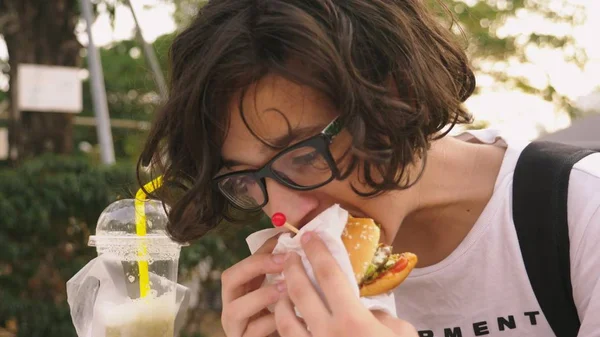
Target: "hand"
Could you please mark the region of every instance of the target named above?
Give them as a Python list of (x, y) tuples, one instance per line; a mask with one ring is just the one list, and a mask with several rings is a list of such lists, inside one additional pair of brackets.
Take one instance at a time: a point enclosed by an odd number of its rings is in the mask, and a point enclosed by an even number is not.
[[(282, 337), (322, 337), (345, 336), (418, 337), (416, 330), (407, 322), (393, 318), (381, 313), (373, 313), (364, 307), (352, 289), (351, 285), (334, 258), (319, 237), (310, 233), (305, 233), (302, 238), (303, 248), (314, 271), (317, 280), (325, 296), (324, 302), (311, 283), (297, 254), (290, 254), (285, 263), (284, 271), (289, 297), (283, 295), (275, 306), (275, 321), (277, 330)], [(304, 323), (294, 314), (294, 305), (302, 315)]]
[(222, 283), (222, 297), (223, 307), (221, 321), (226, 337), (266, 337), (276, 332), (276, 328), (274, 315), (268, 311), (267, 307), (277, 301), (285, 290), (285, 284), (281, 283), (260, 288), (266, 274), (279, 273), (283, 270), (284, 257), (280, 255), (271, 255), (278, 238), (272, 238), (259, 249), (256, 253), (225, 270), (221, 277)]

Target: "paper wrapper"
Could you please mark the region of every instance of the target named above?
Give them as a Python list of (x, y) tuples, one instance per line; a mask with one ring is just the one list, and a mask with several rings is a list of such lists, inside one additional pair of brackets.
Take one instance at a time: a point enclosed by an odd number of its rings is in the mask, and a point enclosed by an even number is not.
[[(354, 294), (359, 298), (359, 291), (348, 254), (341, 237), (348, 218), (348, 212), (336, 204), (325, 211), (301, 228), (298, 234), (294, 236), (283, 228), (275, 228), (258, 231), (247, 237), (246, 241), (252, 254), (256, 252), (267, 240), (283, 232), (279, 237), (273, 253), (295, 252), (299, 255), (309, 278), (323, 299), (325, 299), (315, 277), (311, 266), (301, 246), (300, 239), (304, 232), (311, 231), (322, 239), (346, 276), (353, 289)], [(360, 300), (367, 309), (383, 311), (393, 317), (397, 317), (394, 296), (391, 291), (390, 293), (369, 297), (360, 297)], [(274, 275), (272, 274), (266, 275), (263, 285), (272, 284), (284, 279), (283, 273)], [(296, 314), (300, 317), (302, 316), (296, 309)], [(273, 305), (268, 309), (273, 311)]]

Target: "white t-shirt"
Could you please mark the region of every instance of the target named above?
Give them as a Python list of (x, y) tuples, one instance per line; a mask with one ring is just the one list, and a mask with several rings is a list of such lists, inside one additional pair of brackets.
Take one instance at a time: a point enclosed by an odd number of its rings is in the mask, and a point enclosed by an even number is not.
[[(396, 288), (395, 294), (398, 317), (406, 320), (416, 327), (421, 337), (450, 337), (494, 336), (511, 337), (533, 336), (546, 337), (555, 336), (542, 312), (531, 287), (523, 262), (512, 217), (512, 179), (518, 156), (527, 143), (512, 143), (501, 138), (497, 132), (490, 130), (479, 130), (461, 134), (459, 138), (468, 141), (491, 143), (507, 148), (492, 196), (476, 223), (461, 244), (444, 260), (434, 265), (415, 269), (400, 287)], [(572, 170), (569, 183), (568, 213), (570, 248), (571, 276), (574, 298), (582, 324), (578, 337), (600, 337), (600, 154), (592, 154), (578, 162)]]

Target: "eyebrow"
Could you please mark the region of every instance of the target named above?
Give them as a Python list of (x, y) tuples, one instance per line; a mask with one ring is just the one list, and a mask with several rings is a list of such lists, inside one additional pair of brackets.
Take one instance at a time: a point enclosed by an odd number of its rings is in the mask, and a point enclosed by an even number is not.
[(310, 137), (314, 136), (320, 133), (327, 125), (314, 125), (312, 126), (306, 126), (293, 129), (288, 133), (267, 142), (271, 145), (263, 143), (263, 147), (262, 152), (266, 152), (274, 149), (283, 149), (293, 144), (293, 142), (303, 140)]
[[(260, 151), (262, 154), (271, 152), (275, 149), (279, 149), (281, 151), (285, 150), (285, 148), (290, 146), (294, 142), (302, 140), (318, 134), (328, 125), (326, 124), (318, 124), (320, 125), (306, 126), (292, 129), (291, 132), (268, 141), (268, 144), (262, 141), (262, 147)], [(221, 161), (223, 166), (228, 168), (232, 168), (236, 166), (254, 166), (239, 160), (231, 158), (222, 157)]]

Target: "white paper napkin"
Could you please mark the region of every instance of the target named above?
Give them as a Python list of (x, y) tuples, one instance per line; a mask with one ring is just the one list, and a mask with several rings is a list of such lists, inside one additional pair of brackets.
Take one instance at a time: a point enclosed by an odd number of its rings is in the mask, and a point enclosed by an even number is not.
[[(336, 204), (332, 206), (320, 214), (310, 222), (300, 229), (299, 233), (293, 236), (288, 232), (280, 235), (273, 253), (295, 252), (299, 255), (309, 278), (323, 299), (325, 298), (316, 280), (311, 266), (301, 246), (300, 239), (304, 232), (311, 231), (322, 239), (348, 279), (353, 289), (355, 296), (359, 297), (359, 289), (354, 275), (349, 257), (341, 238), (348, 219), (348, 212)], [(369, 297), (360, 297), (360, 301), (370, 310), (379, 310), (397, 318), (394, 296), (391, 291), (390, 293)], [(252, 254), (256, 252), (267, 240), (285, 231), (282, 227), (258, 231), (247, 237), (246, 241)], [(263, 285), (272, 284), (284, 279), (283, 273), (275, 275), (271, 274), (267, 275)], [(296, 310), (297, 315), (301, 317), (300, 313)], [(273, 311), (273, 306), (268, 309)]]

